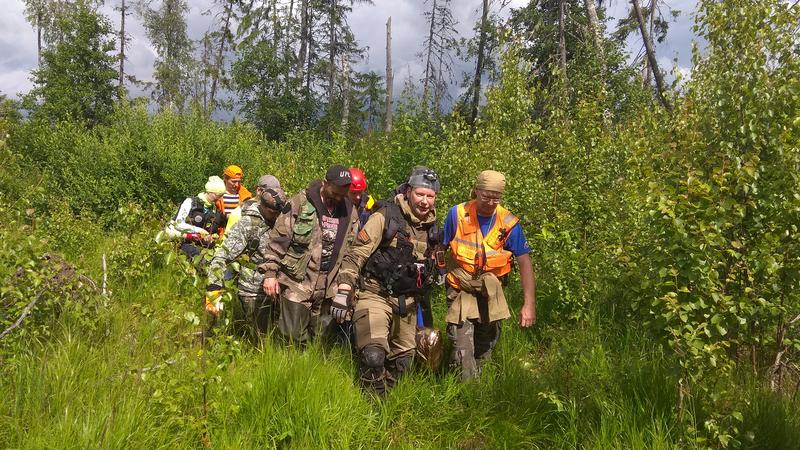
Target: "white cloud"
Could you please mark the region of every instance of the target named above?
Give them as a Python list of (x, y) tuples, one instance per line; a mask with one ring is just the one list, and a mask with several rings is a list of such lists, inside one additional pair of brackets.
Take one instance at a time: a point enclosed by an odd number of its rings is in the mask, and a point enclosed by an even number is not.
[(23, 16), (24, 4), (19, 1), (4, 6), (4, 12), (0, 16), (0, 93), (16, 99), (18, 94), (27, 92), (33, 85), (29, 80), (30, 75), (29, 71), (37, 65), (36, 35)]
[(32, 82), (29, 80), (30, 74), (26, 69), (3, 70), (0, 74), (0, 94), (3, 94), (10, 98), (19, 98), (19, 94), (23, 94), (29, 91), (33, 86)]
[[(385, 71), (385, 24), (388, 17), (392, 17), (392, 57), (395, 76), (395, 92), (399, 94), (409, 74), (416, 80), (424, 69), (419, 55), (427, 30), (423, 12), (429, 5), (422, 0), (375, 0), (375, 5), (356, 6), (348, 20), (360, 44), (368, 49), (367, 58), (355, 66), (356, 70), (373, 70), (382, 75)], [(29, 72), (36, 67), (36, 33), (23, 17), (24, 4), (22, 0), (6, 1), (4, 12), (0, 17), (0, 92), (13, 96), (30, 89)], [(697, 0), (671, 0), (669, 4), (683, 12), (676, 22), (671, 23), (666, 42), (657, 46), (658, 57), (669, 62), (663, 69), (670, 70), (675, 57), (681, 70), (691, 68), (691, 42), (694, 38), (689, 15)], [(127, 31), (131, 39), (127, 52), (126, 72), (143, 81), (152, 81), (152, 67), (155, 57), (154, 49), (150, 46), (139, 18), (132, 13), (126, 22)], [(465, 37), (472, 36), (474, 23), (479, 19), (481, 0), (453, 0), (454, 15), (458, 21), (457, 30)], [(190, 0), (190, 12), (188, 18), (190, 38), (199, 39), (212, 23), (214, 16), (201, 14), (212, 5), (212, 0)], [(118, 0), (108, 0), (101, 10), (110, 20), (115, 30), (119, 28)], [(614, 17), (626, 16), (629, 5), (628, 1), (617, 0), (608, 4), (608, 15)], [(513, 0), (502, 13), (506, 17), (511, 7), (523, 7), (528, 0)], [(637, 52), (642, 43), (640, 38), (632, 37), (628, 44), (633, 52)], [(454, 71), (471, 70), (472, 63), (458, 63)], [(611, 30), (617, 24), (614, 19), (607, 25)], [(462, 74), (456, 73), (456, 79), (460, 80)], [(493, 6), (495, 10), (499, 6), (496, 0)]]

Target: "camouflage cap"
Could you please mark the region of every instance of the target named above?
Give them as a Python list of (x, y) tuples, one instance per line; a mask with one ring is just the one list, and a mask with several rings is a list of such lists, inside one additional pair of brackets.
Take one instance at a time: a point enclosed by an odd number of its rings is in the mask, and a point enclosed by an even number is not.
[(264, 175), (258, 179), (257, 188), (261, 188), (261, 196), (260, 194), (261, 203), (267, 208), (278, 211), (282, 210), (286, 202), (286, 195), (280, 184), (279, 180), (275, 177), (271, 175)]
[(271, 188), (275, 189), (276, 188), (280, 189), (281, 185), (279, 181), (275, 176), (271, 175), (263, 175), (258, 179), (257, 187), (267, 188)]

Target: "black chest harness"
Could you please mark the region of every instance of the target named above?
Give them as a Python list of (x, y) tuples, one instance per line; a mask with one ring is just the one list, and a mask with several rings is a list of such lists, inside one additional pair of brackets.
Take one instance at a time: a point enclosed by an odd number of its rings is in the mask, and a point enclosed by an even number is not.
[[(438, 224), (434, 223), (427, 229), (427, 247), (423, 260), (418, 260), (414, 254), (414, 244), (407, 229), (411, 226), (402, 211), (399, 205), (392, 203), (387, 203), (383, 208), (385, 216), (385, 223), (380, 245), (364, 265), (363, 272), (378, 282), (386, 293), (399, 298), (399, 309), (398, 314), (404, 317), (407, 313), (405, 303), (405, 296), (424, 296), (435, 281), (438, 270), (432, 256), (434, 249), (440, 241), (440, 232)], [(389, 246), (396, 237), (396, 247)]]
[(221, 214), (217, 212), (215, 208), (211, 207), (207, 207), (201, 199), (197, 197), (193, 197), (191, 200), (191, 206), (188, 214), (185, 219), (186, 223), (203, 229), (212, 234), (223, 224), (223, 219)]

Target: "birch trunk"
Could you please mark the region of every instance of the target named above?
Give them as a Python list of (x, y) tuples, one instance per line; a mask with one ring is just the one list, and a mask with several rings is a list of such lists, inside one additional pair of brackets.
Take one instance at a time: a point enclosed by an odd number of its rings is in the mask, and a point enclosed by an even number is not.
[(664, 95), (665, 89), (665, 84), (660, 70), (659, 69), (651, 37), (647, 31), (641, 10), (639, 0), (631, 0), (643, 39), (649, 63), (652, 69), (653, 75), (655, 79), (657, 88), (657, 95), (659, 100), (663, 107), (669, 111), (672, 109), (668, 101)]

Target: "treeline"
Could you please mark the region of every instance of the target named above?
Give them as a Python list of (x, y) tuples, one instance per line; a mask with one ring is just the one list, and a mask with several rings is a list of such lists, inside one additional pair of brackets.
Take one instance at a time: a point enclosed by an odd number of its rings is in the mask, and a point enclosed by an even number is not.
[[(380, 131), (387, 126), (387, 88), (384, 75), (372, 71), (360, 72), (352, 68), (367, 59), (367, 49), (358, 42), (346, 18), (355, 6), (368, 7), (372, 0), (214, 0), (203, 13), (211, 23), (202, 36), (189, 36), (187, 22), (190, 4), (185, 0), (119, 0), (114, 6), (119, 29), (113, 29), (109, 18), (101, 13), (102, 1), (26, 0), (26, 17), (37, 32), (39, 67), (34, 72), (35, 89), (27, 95), (25, 107), (54, 120), (70, 117), (91, 124), (107, 121), (110, 106), (116, 98), (126, 99), (129, 88), (144, 89), (157, 109), (183, 113), (196, 108), (209, 116), (220, 110), (224, 116), (240, 115), (268, 136), (276, 139), (290, 130), (315, 128), (329, 133), (358, 134)], [(453, 59), (466, 42), (459, 44), (449, 0), (437, 0), (420, 8), (420, 18), (428, 21), (430, 31), (419, 48), (425, 54), (424, 95), (441, 113), (454, 77), (451, 71)], [(139, 80), (126, 71), (126, 62), (132, 39), (128, 32), (132, 20), (140, 22), (156, 55), (151, 81)], [(91, 101), (84, 92), (69, 94), (77, 88), (94, 91)], [(391, 71), (391, 59), (386, 67)]]
[[(302, 129), (355, 136), (390, 130), (398, 99), (401, 108), (422, 111), (434, 122), (445, 119), (454, 110), (474, 124), (483, 103), (486, 87), (499, 81), (499, 57), (506, 42), (515, 41), (523, 47), (520, 57), (531, 64), (530, 81), (550, 85), (556, 68), (568, 78), (579, 65), (581, 49), (587, 44), (593, 47), (588, 63), (605, 65), (605, 77), (628, 80), (641, 70), (646, 87), (655, 79), (659, 99), (664, 99), (666, 87), (651, 42), (665, 39), (671, 10), (659, 0), (650, 0), (648, 6), (633, 2), (630, 15), (606, 33), (605, 11), (590, 1), (566, 0), (537, 1), (516, 9), (507, 8), (506, 3), (483, 0), (468, 6), (479, 16), (471, 36), (459, 35), (456, 9), (468, 8), (448, 0), (430, 0), (420, 3), (418, 13), (425, 30), (418, 44), (421, 73), (409, 74), (405, 86), (393, 86), (390, 23), (386, 23), (386, 71), (356, 71), (378, 49), (367, 49), (358, 41), (347, 19), (354, 8), (373, 8), (371, 0), (214, 0), (203, 13), (210, 24), (201, 36), (188, 35), (189, 3), (185, 0), (114, 0), (113, 4), (100, 0), (26, 0), (25, 16), (36, 31), (39, 66), (33, 71), (34, 88), (24, 96), (23, 107), (34, 115), (50, 121), (78, 120), (87, 124), (108, 123), (114, 101), (127, 100), (130, 89), (148, 92), (149, 98), (140, 99), (159, 111), (187, 112), (196, 109), (207, 116), (242, 117), (270, 138), (279, 138), (292, 129)], [(138, 37), (137, 45), (150, 45), (156, 55), (149, 81), (131, 76), (127, 56), (133, 42), (129, 32), (132, 20), (142, 24), (147, 38)], [(645, 54), (628, 64), (621, 51), (629, 34), (640, 34), (648, 44)], [(409, 34), (409, 30), (394, 28), (395, 36)], [(113, 12), (115, 26), (103, 12)], [(373, 25), (382, 31), (384, 18)]]
[[(440, 80), (428, 86), (428, 93), (411, 97), (398, 108), (391, 133), (334, 133), (303, 123), (273, 122), (283, 138), (278, 139), (256, 119), (226, 124), (212, 122), (205, 108), (164, 108), (153, 116), (143, 106), (117, 102), (90, 122), (45, 114), (46, 97), (26, 120), (8, 113), (2, 124), (10, 136), (4, 151), (20, 155), (3, 159), (19, 163), (0, 178), (0, 191), (21, 210), (45, 211), (54, 203), (68, 198), (67, 210), (113, 228), (120, 208), (133, 203), (167, 214), (172, 202), (197, 192), (205, 178), (231, 162), (244, 166), (248, 186), (261, 174), (274, 173), (291, 192), (301, 188), (333, 162), (356, 164), (368, 174), (371, 192), (381, 197), (416, 164), (430, 165), (440, 173), (443, 189), (438, 201), (439, 211), (464, 199), (477, 172), (488, 167), (505, 173), (510, 183), (503, 202), (522, 217), (537, 269), (544, 324), (563, 330), (595, 323), (631, 329), (662, 346), (674, 370), (667, 382), (675, 398), (674, 419), (680, 426), (680, 441), (699, 446), (741, 446), (751, 439), (740, 386), (752, 382), (776, 393), (776, 401), (795, 401), (800, 375), (800, 243), (797, 225), (800, 221), (800, 44), (797, 37), (798, 6), (775, 0), (747, 3), (699, 1), (695, 27), (707, 46), (695, 54), (691, 77), (678, 89), (644, 83), (659, 70), (653, 66), (649, 76), (626, 62), (619, 43), (603, 32), (602, 9), (595, 11), (601, 22), (580, 24), (588, 5), (566, 0), (533, 4), (511, 13), (509, 33), (495, 37), (500, 53), (485, 102), (473, 120), (467, 107), (437, 118), (429, 108)], [(296, 78), (299, 59), (272, 79), (278, 91), (295, 93), (331, 75), (303, 59), (301, 78)], [(284, 51), (282, 32), (257, 35), (266, 52)], [(323, 25), (325, 10), (303, 0), (307, 21)], [(15, 173), (41, 174), (41, 189), (36, 189)], [(269, 114), (279, 114), (281, 107), (265, 106)], [(42, 53), (44, 71), (49, 51)]]

